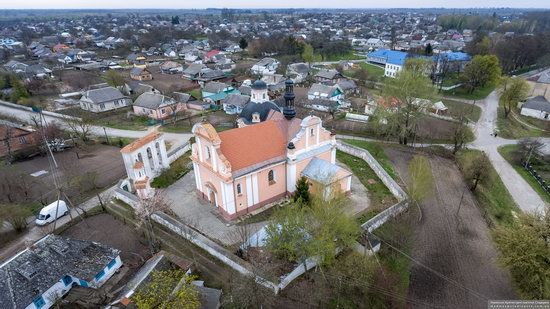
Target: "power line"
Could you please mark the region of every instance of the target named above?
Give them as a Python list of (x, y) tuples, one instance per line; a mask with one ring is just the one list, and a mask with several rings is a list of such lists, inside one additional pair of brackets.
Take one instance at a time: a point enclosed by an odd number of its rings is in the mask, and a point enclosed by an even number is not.
[(393, 249), (413, 262), (422, 267), (433, 273), (437, 276), (452, 284), (453, 284), (464, 290), (485, 301), (489, 301), (489, 298), (463, 285), (457, 281), (444, 275), (415, 259), (404, 252), (385, 241), (379, 237), (380, 241), (383, 242)]

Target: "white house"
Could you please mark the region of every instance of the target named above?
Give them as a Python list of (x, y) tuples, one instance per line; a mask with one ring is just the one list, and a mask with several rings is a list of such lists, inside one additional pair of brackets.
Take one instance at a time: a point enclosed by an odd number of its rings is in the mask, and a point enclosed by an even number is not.
[(344, 97), (343, 91), (337, 84), (332, 86), (318, 83), (313, 84), (308, 92), (308, 100), (322, 99), (334, 101), (340, 103), (343, 101)]
[(547, 121), (550, 121), (550, 102), (543, 96), (537, 96), (527, 100), (521, 107), (521, 111), (520, 114), (526, 116), (532, 117)]
[(251, 71), (254, 74), (261, 75), (271, 73), (271, 74), (275, 73), (278, 67), (279, 63), (279, 61), (273, 58), (264, 58), (252, 66)]
[(385, 69), (384, 75), (388, 77), (395, 78), (399, 72), (403, 69), (408, 54), (404, 52), (385, 49), (380, 49), (372, 52), (367, 55), (367, 61), (376, 64), (383, 65)]
[(372, 49), (379, 49), (385, 47), (385, 43), (380, 39), (376, 38), (369, 38), (366, 43), (366, 46)]
[(80, 107), (84, 110), (97, 113), (99, 112), (103, 112), (125, 107), (132, 104), (132, 100), (128, 97), (123, 95), (118, 89), (109, 86), (97, 89), (94, 89), (86, 91), (79, 101)]
[(43, 309), (52, 307), (57, 299), (68, 293), (73, 286), (79, 286), (97, 289), (103, 285), (122, 265), (120, 251), (96, 242), (72, 239), (52, 234), (49, 234), (13, 257), (0, 265), (0, 308), (7, 309), (17, 309), (21, 308), (34, 309)]

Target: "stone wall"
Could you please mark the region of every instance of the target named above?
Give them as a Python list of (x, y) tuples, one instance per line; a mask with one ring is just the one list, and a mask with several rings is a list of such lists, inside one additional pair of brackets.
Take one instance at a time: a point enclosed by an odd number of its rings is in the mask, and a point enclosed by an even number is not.
[(174, 147), (170, 149), (167, 153), (168, 158), (168, 162), (171, 163), (173, 162), (182, 156), (188, 151), (190, 150), (190, 144), (191, 143), (187, 142), (186, 143), (178, 146), (174, 148)]
[(253, 266), (238, 257), (231, 252), (212, 241), (206, 237), (200, 234), (196, 231), (178, 221), (163, 213), (156, 213), (152, 215), (153, 222), (154, 221), (201, 248), (219, 260), (233, 269), (246, 276), (253, 276), (258, 284), (260, 284), (276, 293), (280, 290), (279, 285), (276, 284), (258, 275), (257, 276), (258, 271), (253, 270)]

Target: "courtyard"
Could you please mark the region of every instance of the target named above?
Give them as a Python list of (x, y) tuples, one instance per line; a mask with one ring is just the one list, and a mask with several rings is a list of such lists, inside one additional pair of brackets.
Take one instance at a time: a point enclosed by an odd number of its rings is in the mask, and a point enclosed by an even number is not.
[[(248, 235), (252, 235), (268, 224), (269, 220), (270, 209), (263, 208), (264, 212), (250, 216), (247, 219), (228, 222), (223, 219), (216, 208), (207, 201), (199, 197), (196, 192), (194, 172), (191, 171), (172, 185), (163, 191), (165, 195), (170, 202), (172, 210), (182, 222), (194, 228), (202, 234), (219, 243), (225, 246), (232, 246), (243, 242), (243, 230)], [(370, 204), (368, 193), (366, 189), (354, 174), (352, 177), (352, 192), (348, 197), (350, 200), (350, 210), (354, 216), (358, 216), (366, 211)]]

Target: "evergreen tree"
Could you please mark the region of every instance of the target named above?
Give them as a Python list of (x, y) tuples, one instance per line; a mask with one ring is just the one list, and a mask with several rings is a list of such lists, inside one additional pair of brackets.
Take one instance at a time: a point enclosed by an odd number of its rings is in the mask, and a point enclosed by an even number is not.
[(304, 205), (309, 205), (310, 201), (309, 184), (307, 181), (307, 178), (302, 176), (297, 182), (296, 185), (296, 191), (294, 196), (294, 200), (295, 202), (299, 202)]
[(429, 43), (428, 43), (425, 48), (425, 52), (424, 52), (426, 56), (431, 56), (433, 53), (433, 48), (431, 44)]
[(248, 47), (248, 43), (246, 39), (243, 37), (242, 37), (239, 42), (239, 47), (243, 50), (247, 48)]

